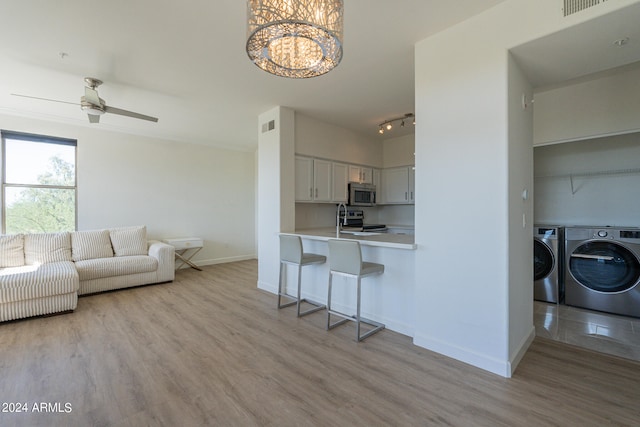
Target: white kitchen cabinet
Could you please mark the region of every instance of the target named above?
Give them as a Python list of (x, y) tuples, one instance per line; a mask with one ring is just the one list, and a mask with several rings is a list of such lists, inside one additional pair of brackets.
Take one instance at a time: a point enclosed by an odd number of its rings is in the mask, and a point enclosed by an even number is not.
[(332, 184), (333, 180), (332, 162), (324, 160), (309, 158), (300, 156), (296, 156), (295, 161), (295, 200), (298, 202), (331, 202), (333, 188)]
[(295, 156), (295, 200), (300, 202), (313, 201), (314, 188), (313, 167), (313, 159), (311, 158)]
[(314, 175), (314, 190), (313, 199), (317, 202), (330, 202), (332, 199), (332, 162), (318, 159), (314, 159), (313, 163)]
[(349, 165), (340, 163), (334, 162), (332, 164), (333, 191), (332, 189), (332, 201), (337, 203), (342, 202), (346, 203), (348, 199)]
[(415, 203), (415, 167), (409, 167), (409, 199), (411, 203)]
[(407, 167), (391, 168), (382, 170), (382, 203), (387, 204), (413, 204), (415, 201), (415, 172), (412, 166)]
[(349, 165), (349, 182), (353, 182), (373, 184), (373, 169), (368, 167), (364, 167), (353, 165)]

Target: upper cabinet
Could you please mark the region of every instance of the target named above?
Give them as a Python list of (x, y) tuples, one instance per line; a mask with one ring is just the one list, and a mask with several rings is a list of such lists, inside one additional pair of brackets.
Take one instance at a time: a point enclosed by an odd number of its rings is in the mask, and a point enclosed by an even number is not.
[(313, 201), (314, 190), (313, 167), (313, 159), (309, 158), (296, 156), (295, 161), (295, 201)]
[(346, 203), (348, 200), (348, 193), (349, 171), (349, 165), (335, 162), (333, 162), (332, 167), (333, 174), (332, 175), (333, 181), (332, 202), (341, 202)]
[(373, 184), (373, 168), (353, 165), (349, 165), (349, 182), (353, 182)]
[(296, 156), (295, 161), (295, 200), (298, 202), (313, 202), (322, 203), (347, 202), (348, 165), (321, 159), (317, 159), (300, 156)]
[(636, 64), (596, 74), (583, 79), (577, 79), (562, 86), (536, 92), (534, 96), (533, 112), (534, 120), (534, 145), (542, 145), (630, 133), (640, 131), (640, 123), (638, 119), (640, 112), (640, 65)]
[(383, 169), (381, 178), (382, 186), (381, 204), (415, 204), (415, 169), (411, 166), (394, 168)]

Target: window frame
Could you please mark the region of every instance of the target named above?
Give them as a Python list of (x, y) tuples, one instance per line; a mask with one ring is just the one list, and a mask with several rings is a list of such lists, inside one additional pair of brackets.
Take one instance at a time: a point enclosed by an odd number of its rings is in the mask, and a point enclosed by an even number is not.
[[(0, 164), (2, 171), (1, 175), (0, 196), (1, 210), (0, 208), (1, 222), (1, 230), (2, 234), (6, 234), (6, 211), (5, 188), (36, 188), (51, 189), (74, 190), (74, 231), (77, 230), (78, 222), (78, 207), (77, 156), (78, 158), (77, 149), (78, 147), (76, 139), (65, 138), (36, 134), (4, 130), (0, 130), (1, 159)], [(6, 139), (70, 146), (74, 147), (74, 186), (35, 184), (29, 184), (7, 183), (6, 176), (6, 163), (7, 159), (6, 152)]]

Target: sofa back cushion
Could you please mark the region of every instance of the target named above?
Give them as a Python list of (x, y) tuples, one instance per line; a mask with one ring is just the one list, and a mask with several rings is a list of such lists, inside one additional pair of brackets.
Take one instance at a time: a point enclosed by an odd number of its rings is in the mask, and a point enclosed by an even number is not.
[(24, 246), (24, 237), (21, 233), (15, 235), (4, 235), (0, 236), (0, 268), (11, 267), (17, 267), (25, 265)]
[(134, 227), (126, 227), (113, 229), (109, 230), (112, 245), (116, 257), (121, 256), (148, 255), (148, 249), (146, 233), (146, 226), (136, 226)]
[(66, 232), (60, 233), (50, 233), (28, 234), (24, 235), (24, 242), (25, 264), (29, 265), (40, 264), (63, 261), (72, 261), (70, 233)]
[(94, 230), (90, 231), (78, 231), (71, 233), (72, 257), (74, 262), (91, 259), (105, 258), (109, 258), (113, 257), (113, 251), (111, 243), (109, 230)]

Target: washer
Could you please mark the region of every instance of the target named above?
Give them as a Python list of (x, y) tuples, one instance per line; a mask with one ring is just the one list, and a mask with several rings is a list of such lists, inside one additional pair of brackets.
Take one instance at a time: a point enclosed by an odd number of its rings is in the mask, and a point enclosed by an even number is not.
[(534, 225), (534, 258), (533, 262), (534, 270), (534, 299), (552, 303), (561, 303), (564, 296), (564, 269), (563, 265), (564, 239), (564, 227), (558, 226), (554, 226)]
[(567, 257), (565, 277), (565, 304), (622, 315), (640, 317), (640, 228), (596, 227), (567, 227), (565, 231), (565, 252)]

